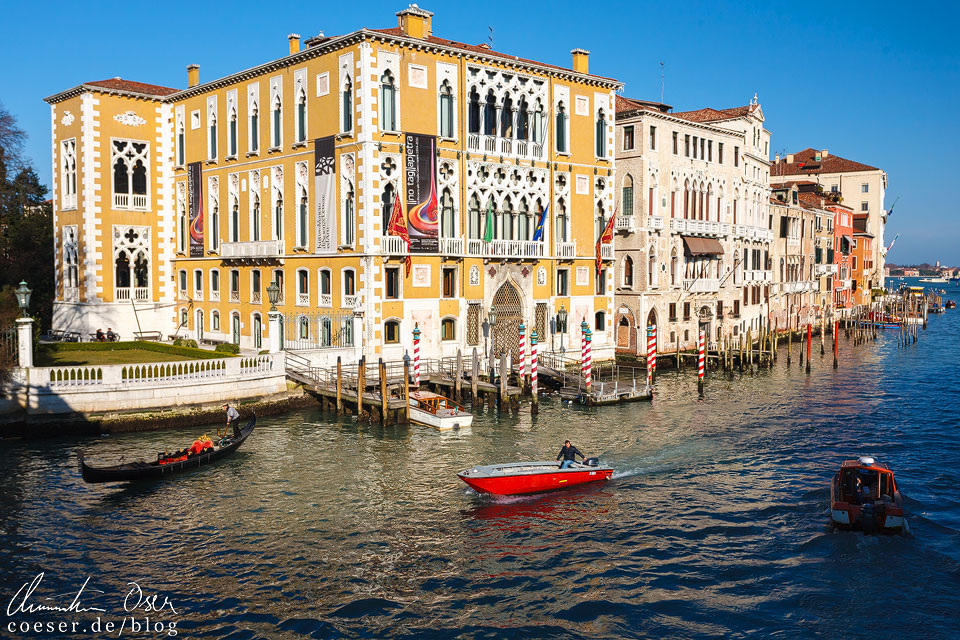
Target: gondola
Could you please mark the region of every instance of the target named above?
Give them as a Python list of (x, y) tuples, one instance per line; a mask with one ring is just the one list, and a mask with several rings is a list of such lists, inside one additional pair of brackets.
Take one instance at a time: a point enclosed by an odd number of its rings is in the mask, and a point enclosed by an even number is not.
[(150, 462), (140, 461), (105, 467), (94, 467), (86, 464), (82, 450), (76, 450), (79, 469), (84, 480), (88, 483), (117, 482), (159, 478), (198, 468), (230, 455), (239, 448), (252, 432), (257, 421), (254, 414), (240, 432), (239, 436), (227, 438), (213, 448), (181, 461), (164, 464), (160, 464), (159, 460)]

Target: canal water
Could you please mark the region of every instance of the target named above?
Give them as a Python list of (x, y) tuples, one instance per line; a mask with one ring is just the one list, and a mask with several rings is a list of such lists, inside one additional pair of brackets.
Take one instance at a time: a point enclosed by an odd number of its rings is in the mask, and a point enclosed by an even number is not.
[[(917, 344), (898, 349), (894, 330), (863, 346), (842, 340), (839, 369), (815, 348), (811, 375), (781, 355), (775, 369), (728, 379), (711, 371), (703, 398), (698, 398), (693, 370), (659, 376), (654, 403), (589, 409), (545, 399), (537, 418), (481, 413), (468, 433), (439, 434), (426, 428), (359, 425), (308, 410), (263, 419), (240, 453), (213, 468), (160, 483), (128, 486), (85, 485), (78, 476), (74, 449), (81, 446), (95, 460), (133, 459), (193, 440), (196, 429), (104, 437), (0, 442), (0, 594), (7, 609), (2, 637), (102, 637), (90, 630), (98, 617), (127, 625), (173, 623), (179, 637), (219, 638), (386, 637), (416, 638), (780, 637), (956, 637), (960, 608), (960, 524), (958, 419), (960, 310), (933, 318)], [(883, 537), (832, 531), (828, 524), (829, 480), (843, 459), (870, 454), (893, 467), (908, 510), (909, 535)], [(565, 438), (616, 468), (613, 480), (602, 486), (525, 498), (486, 498), (470, 492), (454, 473), (478, 463), (553, 458)], [(17, 590), (43, 572), (29, 602), (67, 607), (86, 579), (81, 605), (105, 612), (17, 612)], [(9, 633), (8, 624), (33, 621), (80, 621), (75, 633)]]

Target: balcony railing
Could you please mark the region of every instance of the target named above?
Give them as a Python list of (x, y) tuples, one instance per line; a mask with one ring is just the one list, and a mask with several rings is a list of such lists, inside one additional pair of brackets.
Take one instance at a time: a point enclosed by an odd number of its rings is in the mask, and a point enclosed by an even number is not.
[(228, 301), (233, 302), (240, 302), (240, 296), (239, 291), (231, 291), (229, 296), (230, 300)]
[(210, 301), (213, 302), (219, 302), (220, 300), (220, 294), (219, 290), (214, 290), (216, 291), (211, 291), (210, 296)]
[(730, 234), (730, 225), (714, 221), (692, 220), (677, 218), (671, 219), (671, 231), (673, 232), (691, 235), (697, 235), (718, 237), (725, 236)]
[(600, 244), (601, 254), (601, 260), (614, 260), (614, 246), (611, 244)]
[(72, 209), (77, 207), (77, 196), (75, 192), (71, 194), (64, 194), (62, 197), (62, 209)]
[(467, 255), (497, 258), (508, 258), (521, 259), (545, 257), (545, 243), (538, 241), (506, 240), (495, 239), (488, 243), (475, 239), (470, 239), (466, 241)]
[[(114, 301), (130, 301), (132, 295), (132, 299), (136, 302), (144, 302), (150, 300), (150, 291), (149, 287), (116, 287), (115, 290)], [(182, 292), (184, 298), (186, 297), (186, 293)]]
[(819, 264), (815, 266), (815, 275), (820, 276), (831, 275), (835, 275), (837, 272), (837, 264)]
[(684, 290), (690, 292), (702, 293), (703, 292), (717, 292), (720, 288), (720, 280), (715, 278), (699, 278), (695, 279), (684, 279)]
[(202, 290), (196, 290), (194, 293), (194, 298), (193, 296), (194, 301), (202, 301), (203, 299), (203, 294)]
[(787, 237), (787, 249), (795, 249), (799, 250), (801, 242), (800, 238)]
[(635, 227), (635, 221), (634, 216), (625, 216), (621, 215), (616, 218), (615, 225), (615, 230), (618, 231), (633, 232)]
[(544, 155), (543, 144), (525, 140), (516, 140), (509, 138), (472, 133), (467, 135), (467, 150), (473, 152), (502, 155), (514, 156), (522, 158), (542, 159)]
[(576, 253), (576, 246), (574, 242), (556, 242), (555, 247), (556, 256), (559, 258), (574, 258)]
[(752, 283), (765, 282), (770, 282), (772, 279), (772, 272), (763, 270), (745, 270), (743, 273), (743, 278), (744, 282)]
[(221, 250), (220, 254), (222, 258), (251, 258), (278, 257), (283, 254), (283, 242), (279, 240), (268, 240), (265, 241), (225, 242), (221, 244)]
[(381, 238), (381, 250), (383, 254), (392, 255), (407, 255), (407, 246), (405, 241), (400, 236), (385, 236)]
[(648, 231), (660, 231), (664, 229), (664, 218), (661, 216), (648, 216)]
[(740, 224), (736, 224), (732, 226), (732, 235), (736, 238), (769, 242), (773, 240), (773, 232), (767, 228)]
[(113, 209), (119, 209), (148, 210), (148, 199), (147, 195), (143, 194), (115, 193), (113, 197)]
[(464, 247), (464, 240), (461, 238), (440, 238), (439, 246), (441, 255), (462, 255)]
[(262, 304), (262, 293), (259, 291), (253, 291), (251, 297), (251, 304)]
[(76, 287), (64, 287), (63, 292), (63, 300), (66, 302), (79, 302), (79, 289)]

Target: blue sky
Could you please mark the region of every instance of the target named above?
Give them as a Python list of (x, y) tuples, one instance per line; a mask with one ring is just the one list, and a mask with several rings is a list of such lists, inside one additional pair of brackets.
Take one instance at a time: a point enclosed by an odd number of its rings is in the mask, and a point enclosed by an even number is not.
[[(960, 50), (955, 29), (960, 13), (956, 3), (704, 2), (613, 3), (611, 13), (591, 10), (604, 5), (571, 1), (446, 3), (423, 0), (420, 5), (433, 12), (436, 35), (475, 44), (486, 40), (492, 25), (497, 50), (568, 67), (572, 47), (591, 50), (590, 71), (623, 80), (627, 97), (660, 99), (660, 61), (665, 62), (665, 101), (679, 110), (744, 105), (757, 92), (772, 134), (772, 153), (813, 147), (883, 168), (889, 173), (887, 207), (901, 197), (887, 226), (887, 244), (898, 233), (902, 234), (888, 260), (901, 263), (928, 261), (960, 265), (960, 237), (957, 198), (942, 190), (957, 181), (952, 157), (960, 141), (957, 106), (960, 101)], [(396, 26), (395, 15), (407, 2), (366, 1), (351, 3), (300, 2), (164, 3), (17, 3), (5, 8), (5, 22), (0, 28), (0, 54), (3, 60), (0, 100), (29, 134), (27, 151), (44, 183), (50, 183), (50, 113), (42, 98), (82, 82), (117, 77), (175, 87), (186, 86), (186, 64), (199, 63), (204, 81), (286, 55), (288, 33), (334, 35), (365, 26), (373, 28)]]

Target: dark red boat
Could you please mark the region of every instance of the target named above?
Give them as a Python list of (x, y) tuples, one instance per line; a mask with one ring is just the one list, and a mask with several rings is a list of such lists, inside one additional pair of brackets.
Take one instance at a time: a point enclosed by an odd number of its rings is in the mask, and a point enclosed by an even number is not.
[(846, 460), (834, 477), (831, 487), (831, 519), (834, 525), (842, 529), (859, 529), (866, 533), (882, 532), (887, 533), (896, 533), (902, 531), (905, 525), (902, 499), (892, 472), (887, 465), (877, 462), (872, 457), (864, 456), (854, 460)]
[(607, 466), (600, 466), (598, 458), (588, 458), (583, 464), (577, 463), (564, 469), (560, 469), (560, 463), (554, 461), (520, 462), (479, 466), (458, 473), (458, 477), (478, 492), (502, 495), (514, 495), (535, 493), (563, 489), (588, 483), (610, 480), (614, 468)]

